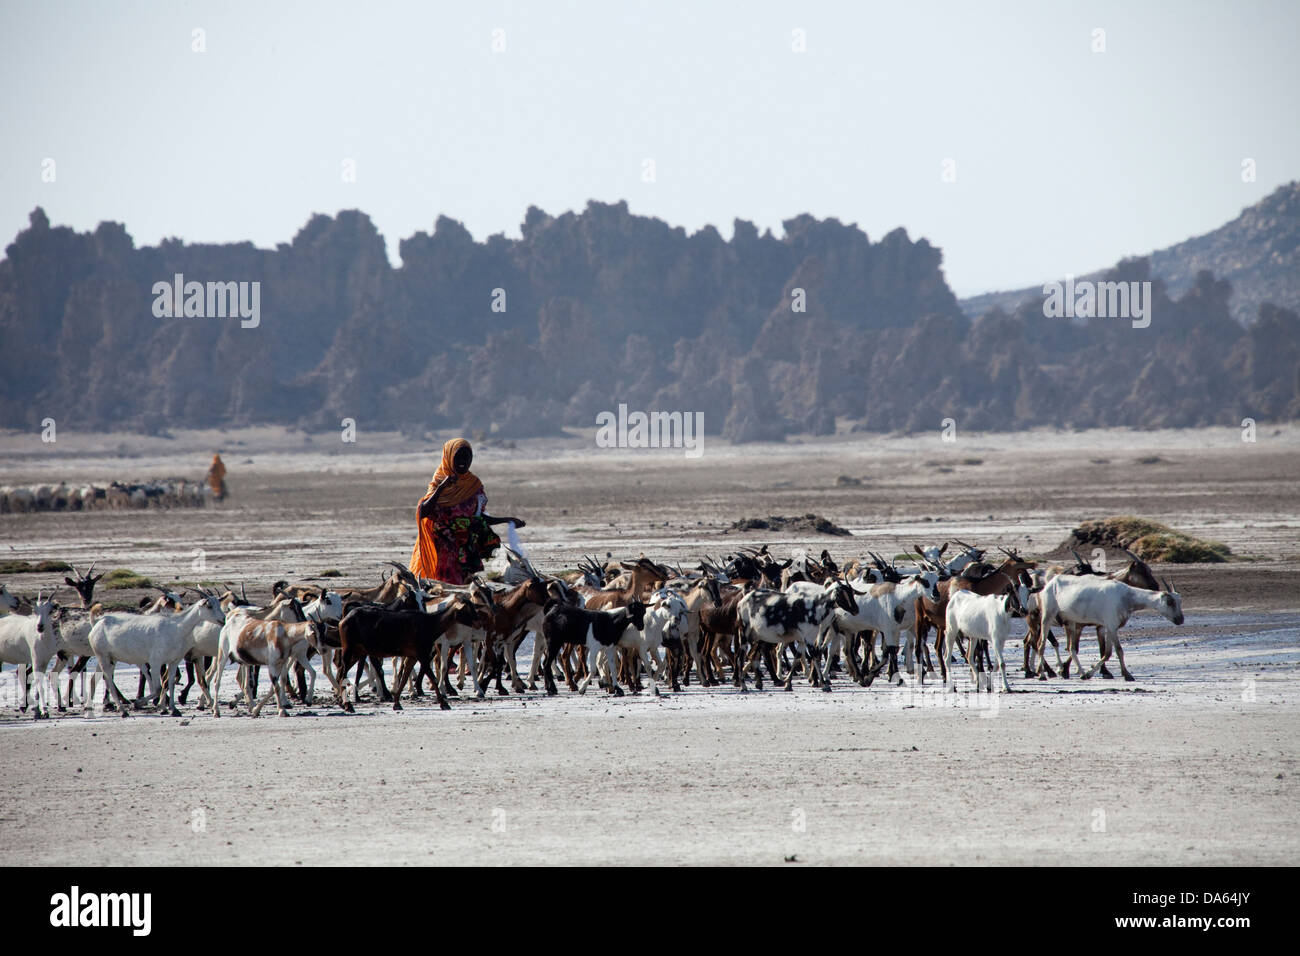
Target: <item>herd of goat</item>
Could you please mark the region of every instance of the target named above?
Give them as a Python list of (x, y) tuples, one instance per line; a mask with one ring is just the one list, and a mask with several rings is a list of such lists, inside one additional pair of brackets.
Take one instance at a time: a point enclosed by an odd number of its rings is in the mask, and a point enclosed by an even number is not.
[[(905, 568), (876, 554), (838, 566), (827, 552), (779, 561), (765, 547), (744, 549), (724, 560), (706, 559), (689, 572), (644, 558), (607, 564), (586, 557), (576, 572), (544, 575), (526, 558), (507, 549), (508, 566), (500, 582), (478, 577), (465, 588), (417, 578), (401, 564), (370, 589), (340, 589), (275, 582), (267, 606), (254, 606), (241, 591), (199, 589), (187, 607), (181, 594), (165, 591), (133, 612), (106, 611), (94, 599), (94, 566), (65, 578), (79, 605), (62, 607), (44, 592), (23, 600), (0, 584), (0, 664), (16, 664), (24, 713), (34, 695), (36, 717), (49, 716), (49, 683), (60, 711), (74, 705), (78, 677), (82, 709), (93, 706), (97, 680), (104, 680), (103, 707), (123, 714), (147, 705), (176, 716), (197, 682), (201, 708), (219, 717), (221, 679), (229, 664), (237, 665), (239, 689), (252, 717), (274, 696), (282, 717), (292, 696), (307, 704), (314, 700), (317, 660), (341, 707), (352, 712), (366, 686), (374, 699), (401, 709), (401, 696), (423, 697), (426, 682), (441, 709), (466, 681), (480, 700), (494, 681), (496, 693), (534, 691), (540, 677), (549, 696), (558, 693), (557, 678), (580, 694), (595, 680), (613, 696), (666, 684), (676, 693), (693, 678), (702, 686), (763, 687), (763, 672), (790, 691), (797, 673), (827, 692), (837, 675), (869, 687), (887, 666), (886, 681), (901, 684), (905, 672), (921, 685), (931, 673), (955, 691), (954, 661), (964, 657), (975, 690), (1008, 691), (1005, 647), (1014, 617), (1026, 618), (1023, 671), (1028, 678), (1110, 676), (1106, 666), (1114, 654), (1124, 679), (1131, 681), (1118, 631), (1137, 610), (1155, 611), (1177, 625), (1184, 622), (1180, 595), (1131, 552), (1122, 571), (1101, 574), (1084, 561), (1044, 567), (1008, 549), (994, 562), (984, 550), (959, 542), (915, 549)], [(136, 698), (129, 701), (113, 681), (116, 664), (136, 665), (140, 672)], [(1086, 673), (1079, 660), (1080, 635), (1095, 626), (1101, 659)], [(521, 675), (516, 655), (530, 634), (534, 638), (531, 668)], [(392, 688), (385, 681), (384, 661), (394, 659)], [(1065, 659), (1051, 628), (1066, 635)], [(259, 675), (267, 670), (266, 691), (258, 698)], [(1047, 645), (1055, 649), (1056, 670), (1047, 662)], [(87, 664), (97, 663), (86, 692)], [(58, 682), (67, 676), (67, 705)]]
[(75, 511), (191, 507), (204, 507), (210, 495), (206, 483), (183, 478), (170, 478), (144, 482), (72, 485), (67, 483), (20, 486), (0, 486), (0, 514), (10, 513), (19, 514), (49, 511)]

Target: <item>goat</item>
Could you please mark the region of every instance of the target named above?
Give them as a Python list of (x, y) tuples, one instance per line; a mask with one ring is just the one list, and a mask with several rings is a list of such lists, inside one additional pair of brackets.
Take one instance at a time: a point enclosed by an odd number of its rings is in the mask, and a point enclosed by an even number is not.
[[(368, 658), (402, 657), (422, 665), (427, 670), (432, 670), (432, 660), (436, 641), (453, 622), (480, 627), (485, 620), (484, 610), (461, 599), (454, 599), (439, 610), (429, 613), (421, 611), (396, 611), (367, 606), (356, 607), (346, 613), (340, 622), (339, 633), (342, 654), (341, 673), (345, 674), (352, 665)], [(399, 677), (393, 692), (394, 710), (401, 710), (400, 695), (405, 677)], [(439, 707), (444, 710), (451, 708), (436, 679), (434, 689)], [(344, 695), (340, 702), (349, 714), (355, 710)]]
[[(531, 576), (508, 590), (495, 590), (482, 586), (470, 590), (489, 613), (488, 622), (483, 634), (483, 661), (486, 672), (482, 686), (477, 688), (479, 699), (485, 697), (487, 681), (495, 678), (497, 694), (508, 694), (501, 680), (502, 669), (508, 669), (516, 694), (525, 691), (516, 661), (517, 649), (530, 629), (540, 629), (540, 618), (550, 597), (548, 583), (530, 564), (524, 563)], [(457, 624), (439, 642), (450, 648), (461, 632), (470, 630)], [(461, 639), (462, 659), (468, 654), (473, 659), (472, 643)], [(444, 656), (440, 660), (444, 681), (447, 675), (446, 666), (448, 657)], [(477, 677), (471, 668), (471, 679), (477, 682)]]
[(968, 589), (979, 595), (998, 594), (1017, 587), (1019, 572), (1034, 570), (1035, 562), (1023, 560), (1014, 550), (1005, 553), (1008, 557), (996, 567), (976, 562), (969, 565), (958, 576), (939, 582), (937, 600), (919, 599), (916, 604), (916, 635), (918, 643), (923, 642), (931, 625), (936, 628), (935, 651), (940, 660), (941, 675), (946, 682), (949, 659), (944, 656), (943, 650), (946, 625), (946, 604), (950, 594), (955, 590)]
[(284, 623), (277, 619), (264, 620), (253, 617), (246, 609), (236, 608), (231, 610), (222, 626), (218, 650), (208, 675), (214, 717), (220, 717), (219, 696), (221, 679), (227, 660), (232, 660), (246, 668), (253, 665), (268, 667), (271, 686), (259, 701), (255, 703), (251, 677), (246, 670), (242, 673), (242, 687), (252, 717), (259, 716), (261, 709), (273, 693), (276, 697), (280, 716), (286, 718), (287, 712), (283, 681), (292, 658), (293, 646)]
[(641, 631), (644, 627), (646, 605), (634, 598), (625, 605), (613, 610), (590, 609), (572, 606), (553, 600), (547, 603), (541, 631), (546, 645), (546, 658), (542, 667), (548, 697), (558, 694), (552, 670), (554, 661), (562, 646), (573, 646), (587, 649), (588, 672), (582, 684), (575, 688), (570, 678), (570, 688), (584, 694), (597, 670), (597, 659), (601, 651), (605, 651), (609, 673), (611, 695), (620, 697), (624, 694), (617, 681), (618, 673), (616, 651), (624, 631), (629, 625)]
[(35, 718), (49, 717), (46, 669), (58, 646), (59, 634), (54, 619), (55, 603), (39, 591), (31, 615), (10, 614), (0, 618), (0, 663), (10, 663), (18, 666), (17, 678), (23, 689), (23, 701), (20, 709), (24, 714), (29, 706), (30, 690), (27, 679), (28, 667), (36, 692)]
[[(945, 656), (950, 659), (954, 642), (964, 635), (969, 639), (967, 658), (973, 683), (978, 691), (981, 687), (977, 671), (980, 642), (986, 642), (991, 648), (993, 663), (1001, 677), (1001, 690), (1009, 692), (1003, 649), (1010, 632), (1010, 619), (1013, 613), (1023, 613), (1028, 600), (1029, 589), (1022, 582), (1016, 589), (1006, 593), (980, 595), (968, 589), (956, 589), (949, 594), (945, 609)], [(948, 668), (945, 675), (945, 686), (952, 690), (956, 690), (953, 670)]]
[[(1041, 681), (1056, 675), (1046, 661), (1042, 641), (1047, 640), (1055, 648), (1059, 647), (1049, 628), (1042, 628), (1039, 610), (1036, 604), (1027, 616), (1028, 633), (1024, 645), (1024, 671), (1026, 677), (1038, 676)], [(1130, 560), (1123, 570), (1107, 575), (1110, 579), (1149, 591), (1161, 591), (1161, 585), (1148, 565), (1135, 554), (1127, 549), (1123, 549)], [(1076, 563), (1075, 568), (1064, 568), (1058, 565), (1049, 568), (1043, 578), (1044, 582), (1059, 574), (1082, 575), (1102, 575), (1075, 553)], [(1102, 628), (1096, 627), (1099, 655), (1106, 657), (1106, 647)], [(1040, 666), (1036, 671), (1031, 668), (1031, 654), (1040, 652)], [(1113, 676), (1106, 667), (1104, 659), (1099, 672), (1103, 678), (1109, 679)], [(1069, 663), (1067, 659), (1061, 675), (1068, 678)]]
[(15, 611), (19, 606), (20, 602), (18, 598), (13, 594), (0, 582), (0, 613), (5, 613)]
[[(793, 645), (797, 653), (808, 661), (807, 671), (810, 683), (818, 683), (815, 663), (817, 649), (837, 607), (850, 612), (856, 609), (851, 587), (839, 580), (831, 580), (818, 587), (818, 594), (800, 593), (785, 594), (767, 590), (751, 591), (738, 601), (736, 613), (741, 626), (751, 643), (750, 660), (755, 660), (762, 644), (770, 644), (778, 646)], [(741, 656), (736, 653), (733, 665), (733, 679), (742, 692), (747, 690)], [(829, 692), (829, 654), (819, 676), (822, 689)], [(784, 690), (792, 692), (794, 670), (792, 666), (787, 673)], [(755, 668), (756, 688), (762, 690), (761, 670)]]
[[(1177, 626), (1184, 622), (1181, 597), (1167, 581), (1162, 582), (1161, 591), (1153, 592), (1105, 578), (1058, 575), (1046, 583), (1039, 595), (1041, 626), (1045, 628), (1058, 621), (1066, 628), (1069, 641), (1069, 659), (1079, 670), (1084, 680), (1093, 677), (1113, 652), (1117, 654), (1123, 679), (1130, 682), (1135, 679), (1127, 669), (1117, 632), (1137, 610), (1156, 611)], [(1077, 655), (1078, 636), (1083, 627), (1090, 624), (1099, 626), (1103, 631), (1106, 648), (1101, 660), (1084, 674)], [(1069, 672), (1061, 665), (1059, 646), (1057, 650), (1058, 663), (1065, 675)]]
[[(634, 563), (625, 563), (621, 565), (627, 573), (606, 587), (592, 594), (586, 601), (587, 609), (604, 610), (625, 606), (634, 600), (643, 602), (670, 577), (670, 572), (643, 557)], [(616, 581), (620, 579), (623, 583), (619, 585)]]
[[(937, 572), (927, 571), (907, 578), (899, 583), (885, 582), (870, 585), (865, 592), (854, 590), (854, 610), (839, 609), (835, 612), (828, 650), (828, 659), (839, 652), (842, 634), (851, 638), (844, 655), (851, 675), (863, 686), (869, 686), (886, 661), (891, 665), (886, 679), (892, 683), (898, 671), (897, 654), (903, 631), (915, 627), (916, 606), (922, 599), (933, 601), (938, 597)], [(858, 668), (851, 641), (864, 631), (879, 632), (882, 637), (883, 656), (875, 667), (870, 666), (874, 654), (874, 637), (869, 642), (862, 669)], [(916, 668), (918, 679), (923, 682), (924, 666), (918, 650)], [(905, 657), (904, 669), (910, 668)]]
[[(639, 661), (651, 683), (651, 691), (654, 696), (659, 696), (658, 681), (665, 669), (659, 655), (659, 648), (669, 643), (681, 646), (689, 615), (685, 600), (678, 593), (664, 588), (652, 594), (645, 610), (643, 628), (627, 627), (619, 641), (620, 646), (631, 655), (634, 664)], [(674, 673), (670, 677), (672, 689), (677, 693), (681, 689)]]
[(166, 697), (167, 712), (174, 716), (181, 715), (175, 704), (176, 669), (192, 645), (194, 627), (201, 621), (225, 622), (225, 614), (216, 595), (200, 590), (200, 599), (189, 608), (177, 614), (139, 615), (112, 613), (99, 616), (90, 630), (89, 641), (101, 672), (124, 717), (128, 715), (127, 702), (114, 682), (113, 671), (119, 661), (149, 667), (150, 699), (158, 701), (156, 707), (163, 707), (163, 678), (171, 676)]
[(92, 655), (87, 642), (91, 622), (90, 612), (94, 602), (94, 588), (103, 575), (94, 575), (93, 570), (97, 562), (92, 562), (84, 576), (73, 565), (69, 564), (75, 578), (65, 576), (65, 582), (78, 594), (81, 604), (81, 614), (65, 610), (64, 619), (59, 626), (61, 644), (54, 667), (52, 676), (58, 710), (62, 712), (65, 708), (59, 688), (59, 675), (68, 663), (68, 657), (75, 655), (76, 659), (68, 673), (68, 705), (72, 705), (74, 675), (80, 675), (83, 682), (82, 690), (83, 708), (85, 700), (84, 687), (85, 669)]

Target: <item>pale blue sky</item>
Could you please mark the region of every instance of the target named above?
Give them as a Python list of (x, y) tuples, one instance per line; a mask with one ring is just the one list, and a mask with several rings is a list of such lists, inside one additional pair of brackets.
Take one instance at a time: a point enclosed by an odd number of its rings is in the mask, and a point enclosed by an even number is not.
[[(897, 225), (942, 247), (948, 281), (960, 296), (1088, 271), (1214, 228), (1300, 172), (1300, 2), (1279, 2), (867, 3), (767, 2), (342, 2), (3, 2), (0, 18), (0, 245), (9, 243), (39, 203), (54, 222), (88, 230), (105, 218), (124, 222), (139, 246), (173, 235), (191, 241), (287, 242), (313, 213), (359, 207), (375, 220), (396, 260), (397, 242), (444, 214), (463, 221), (477, 239), (502, 231), (514, 237), (530, 203), (553, 213), (626, 198), (631, 209), (692, 231), (711, 223), (729, 238), (736, 216), (780, 232), (780, 221), (803, 212), (857, 223), (875, 240)], [(1239, 167), (1246, 156), (1257, 161), (1257, 182), (1243, 184)], [(206, 30), (206, 53), (191, 52), (193, 28)], [(1105, 29), (1106, 53), (1091, 52), (1092, 30)], [(342, 183), (341, 162), (355, 159), (357, 182)], [(807, 53), (791, 52), (794, 29), (806, 32)], [(957, 182), (940, 181), (946, 158), (956, 160)], [(45, 158), (55, 159), (56, 182), (41, 182)], [(505, 30), (505, 52), (491, 51), (495, 28)], [(656, 161), (656, 182), (641, 179), (646, 158)]]

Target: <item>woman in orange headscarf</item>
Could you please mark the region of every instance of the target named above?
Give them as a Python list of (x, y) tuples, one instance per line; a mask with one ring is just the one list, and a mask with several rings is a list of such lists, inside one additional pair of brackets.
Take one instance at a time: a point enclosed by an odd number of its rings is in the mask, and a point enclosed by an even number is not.
[(481, 481), (469, 471), (473, 455), (470, 443), (463, 438), (454, 438), (444, 443), (440, 464), (417, 507), (417, 538), (408, 567), (417, 577), (434, 579), (458, 585), (483, 568), (483, 562), (501, 543), (490, 525), (512, 523), (517, 527), (524, 527), (526, 522), (514, 517), (492, 517), (485, 512), (487, 498)]

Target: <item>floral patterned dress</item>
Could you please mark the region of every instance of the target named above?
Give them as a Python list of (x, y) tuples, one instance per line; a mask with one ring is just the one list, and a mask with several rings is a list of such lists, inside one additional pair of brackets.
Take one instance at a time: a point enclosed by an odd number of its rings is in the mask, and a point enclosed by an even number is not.
[(457, 585), (464, 584), (469, 577), (483, 569), (483, 559), (490, 556), (500, 545), (500, 539), (482, 517), (487, 500), (486, 494), (480, 493), (474, 497), (450, 507), (435, 506), (433, 517), (420, 520), (432, 522), (433, 540), (437, 556), (437, 572), (433, 577), (446, 583)]

